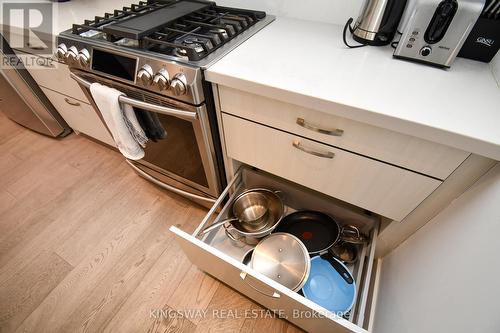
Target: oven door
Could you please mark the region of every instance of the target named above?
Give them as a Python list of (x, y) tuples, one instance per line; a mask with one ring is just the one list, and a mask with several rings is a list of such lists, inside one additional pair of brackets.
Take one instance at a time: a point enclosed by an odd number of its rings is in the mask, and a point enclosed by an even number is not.
[(166, 137), (155, 141), (149, 140), (146, 145), (144, 158), (137, 161), (126, 160), (140, 175), (162, 187), (198, 202), (206, 206), (214, 202), (216, 197), (220, 194), (220, 184), (216, 162), (213, 141), (205, 105), (199, 106), (194, 106), (163, 97), (92, 74), (73, 69), (70, 76), (77, 81), (89, 99), (100, 118), (103, 119), (90, 93), (90, 85), (95, 81), (122, 91), (126, 96), (120, 97), (120, 102), (131, 105), (136, 112), (149, 113), (155, 117), (167, 133)]

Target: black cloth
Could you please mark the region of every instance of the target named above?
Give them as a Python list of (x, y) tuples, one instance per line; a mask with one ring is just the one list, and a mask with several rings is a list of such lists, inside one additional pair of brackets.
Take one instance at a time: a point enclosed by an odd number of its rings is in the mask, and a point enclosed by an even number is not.
[(157, 140), (161, 140), (167, 138), (167, 133), (160, 121), (158, 115), (154, 112), (150, 112), (135, 108), (133, 108), (139, 123), (143, 129), (147, 137), (154, 142), (157, 142)]

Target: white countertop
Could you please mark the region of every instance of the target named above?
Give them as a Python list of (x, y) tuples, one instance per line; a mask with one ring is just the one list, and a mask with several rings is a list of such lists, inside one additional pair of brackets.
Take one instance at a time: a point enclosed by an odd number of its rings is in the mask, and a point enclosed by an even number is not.
[(393, 59), (391, 47), (367, 47), (347, 50), (342, 41), (342, 26), (292, 19), (278, 18), (272, 23), (208, 69), (205, 77), (212, 82), (366, 123), (437, 142), (495, 159), (500, 161), (500, 89), (488, 64), (457, 58), (450, 71)]

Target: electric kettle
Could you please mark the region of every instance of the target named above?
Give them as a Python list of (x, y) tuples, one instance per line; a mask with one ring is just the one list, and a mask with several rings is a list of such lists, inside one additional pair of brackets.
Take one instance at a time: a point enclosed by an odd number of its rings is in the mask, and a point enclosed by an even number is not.
[(349, 19), (344, 29), (344, 41), (348, 47), (358, 47), (349, 45), (346, 40), (345, 35), (348, 27), (352, 35), (353, 39), (362, 44), (358, 46), (370, 45), (379, 46), (389, 44), (393, 39), (406, 5), (407, 0), (365, 0), (361, 10), (360, 14), (353, 27), (351, 28), (352, 18)]

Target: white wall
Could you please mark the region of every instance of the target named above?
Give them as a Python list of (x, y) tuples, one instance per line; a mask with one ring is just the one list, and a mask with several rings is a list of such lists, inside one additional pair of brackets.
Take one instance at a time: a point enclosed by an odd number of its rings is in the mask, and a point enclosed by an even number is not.
[(267, 13), (280, 16), (323, 22), (343, 25), (347, 20), (351, 16), (356, 19), (359, 13), (363, 0), (311, 0), (307, 1), (303, 0), (255, 0), (251, 1), (245, 0), (215, 0), (218, 5), (246, 8), (266, 11)]
[(437, 333), (447, 332), (460, 333), (483, 332), (500, 332), (500, 165), (498, 165), (477, 183), (408, 240), (383, 259), (382, 270), (374, 333)]

